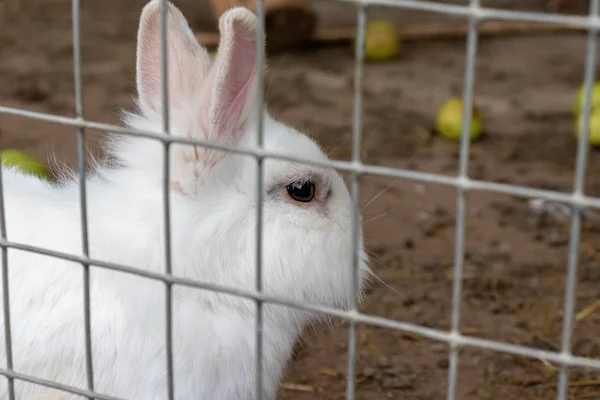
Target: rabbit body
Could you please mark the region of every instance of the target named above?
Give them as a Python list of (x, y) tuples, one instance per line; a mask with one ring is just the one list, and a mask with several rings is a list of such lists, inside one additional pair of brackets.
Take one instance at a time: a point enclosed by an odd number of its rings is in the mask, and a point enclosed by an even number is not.
[[(19, 372), (86, 389), (82, 268), (80, 264), (10, 248), (8, 258), (14, 367)], [(165, 338), (165, 301), (163, 283), (131, 275), (92, 267), (90, 275), (92, 335), (96, 389), (101, 393), (132, 399), (166, 399)], [(243, 399), (252, 397), (254, 380), (255, 306), (251, 301), (175, 285), (173, 289), (173, 340), (175, 385), (177, 398)], [(162, 205), (158, 184), (153, 196), (137, 198), (138, 193), (100, 180), (89, 180), (88, 187), (90, 257), (159, 273), (164, 271)], [(250, 234), (238, 235), (242, 230), (236, 223), (253, 224), (252, 218), (243, 223), (242, 216), (218, 215), (194, 208), (191, 214), (185, 214), (186, 204), (173, 198), (173, 275), (250, 290), (253, 286), (252, 270), (254, 237)], [(10, 240), (71, 254), (81, 254), (81, 241), (77, 184), (58, 190), (5, 170), (7, 229)], [(272, 398), (298, 330), (301, 319), (291, 316), (289, 322), (274, 315), (266, 318), (264, 331), (265, 398)], [(50, 390), (17, 381), (16, 387), (19, 399), (45, 399)], [(196, 237), (178, 238), (180, 229), (193, 229), (194, 225), (215, 227), (212, 233), (195, 230)], [(204, 264), (218, 266), (230, 271), (198, 270)], [(3, 380), (0, 399), (7, 398), (7, 388)], [(236, 263), (240, 274), (232, 273)], [(23, 224), (32, 217), (36, 219), (30, 224)], [(252, 232), (252, 226), (245, 226), (246, 232)], [(247, 259), (240, 265), (240, 255)], [(264, 313), (272, 314), (267, 306)]]
[[(263, 291), (269, 295), (347, 309), (351, 304), (351, 199), (342, 180), (336, 171), (267, 158), (264, 162), (263, 241)], [(173, 276), (249, 291), (256, 288), (256, 159), (178, 143), (170, 145), (171, 266)], [(250, 146), (256, 142), (256, 124), (251, 112), (256, 74), (255, 18), (249, 11), (235, 8), (220, 18), (222, 40), (216, 61), (212, 64), (205, 50), (194, 41), (181, 12), (169, 4), (169, 38), (171, 134), (178, 136), (199, 137), (223, 143)], [(95, 391), (105, 395), (126, 399), (167, 400), (165, 283), (92, 265), (90, 270), (91, 336)], [(10, 248), (8, 255), (13, 361), (17, 372), (87, 390), (84, 315), (83, 267), (77, 262)], [(100, 164), (86, 180), (90, 258), (162, 275), (166, 267), (162, 169), (164, 152), (162, 143), (152, 139), (121, 136), (111, 138), (109, 150), (118, 165)], [(172, 342), (175, 399), (245, 400), (255, 398), (256, 304), (250, 299), (174, 284), (172, 288)], [(5, 167), (3, 171), (7, 234), (10, 241), (75, 255), (82, 255), (78, 181), (75, 176), (56, 186)], [(144, 130), (161, 131), (158, 42), (158, 0), (152, 0), (142, 12), (138, 42), (138, 113), (127, 115), (127, 125)], [(274, 399), (296, 339), (315, 316), (306, 312), (266, 303), (263, 308), (263, 399)], [(264, 112), (265, 148), (320, 161), (327, 160), (320, 148), (306, 136), (274, 120)], [(14, 381), (17, 400), (76, 399), (75, 395), (18, 380)], [(288, 186), (294, 182), (315, 184), (311, 201), (296, 201), (297, 195)], [(0, 354), (1, 366), (5, 368), (4, 330), (2, 321)], [(8, 385), (0, 380), (0, 400), (8, 399)], [(361, 247), (361, 283), (367, 259)]]

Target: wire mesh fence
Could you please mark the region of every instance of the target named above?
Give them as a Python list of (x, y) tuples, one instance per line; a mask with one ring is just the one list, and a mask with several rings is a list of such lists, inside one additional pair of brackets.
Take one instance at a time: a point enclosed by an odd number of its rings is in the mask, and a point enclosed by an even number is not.
[[(339, 0), (357, 5), (357, 34), (354, 85), (353, 148), (351, 161), (318, 162), (264, 149), (263, 95), (263, 71), (258, 72), (258, 133), (256, 146), (231, 146), (169, 135), (168, 62), (167, 55), (168, 31), (166, 27), (167, 1), (161, 0), (162, 107), (163, 123), (161, 132), (143, 131), (85, 120), (82, 97), (79, 9), (79, 0), (72, 0), (74, 76), (76, 117), (72, 118), (0, 106), (0, 113), (77, 127), (79, 178), (79, 199), (81, 226), (82, 252), (76, 255), (9, 241), (6, 230), (2, 176), (0, 170), (0, 247), (2, 251), (2, 264), (6, 368), (0, 371), (8, 380), (8, 399), (15, 399), (14, 382), (20, 380), (93, 399), (116, 399), (95, 391), (90, 316), (90, 267), (102, 268), (143, 277), (162, 282), (166, 289), (166, 369), (169, 400), (175, 398), (173, 361), (172, 290), (174, 285), (219, 292), (254, 300), (256, 304), (256, 398), (261, 399), (263, 376), (263, 304), (275, 304), (342, 318), (350, 324), (349, 336), (346, 399), (354, 399), (356, 390), (357, 324), (367, 324), (402, 331), (446, 343), (450, 346), (447, 399), (456, 400), (460, 360), (459, 352), (462, 347), (471, 347), (549, 361), (560, 365), (557, 400), (568, 399), (569, 367), (586, 367), (600, 370), (600, 360), (576, 356), (571, 353), (571, 335), (573, 330), (581, 222), (581, 211), (586, 208), (600, 208), (600, 199), (584, 194), (584, 179), (588, 150), (589, 122), (591, 113), (592, 87), (595, 77), (597, 32), (600, 28), (599, 0), (590, 1), (588, 16), (564, 15), (495, 9), (484, 6), (480, 0), (471, 0), (465, 5), (412, 0)], [(479, 27), (489, 20), (547, 23), (586, 29), (588, 33), (584, 83), (583, 134), (579, 137), (572, 193), (568, 193), (471, 179), (468, 175), (471, 119)], [(453, 177), (365, 164), (361, 160), (363, 70), (367, 9), (371, 5), (385, 6), (464, 17), (469, 21), (463, 94), (464, 104), (458, 175)], [(472, 191), (483, 191), (568, 203), (575, 211), (571, 215), (568, 262), (566, 272), (564, 312), (561, 351), (555, 352), (463, 335), (461, 329), (462, 282), (466, 228), (466, 195)], [(359, 186), (361, 177), (367, 175), (383, 176), (455, 187), (457, 191), (451, 330), (445, 331), (364, 314), (358, 311), (360, 244)], [(268, 158), (337, 169), (351, 174), (351, 193), (353, 205), (351, 237), (353, 252), (351, 269), (352, 307), (348, 311), (269, 296), (262, 291), (263, 225), (263, 162)], [(172, 276), (169, 187), (170, 177), (169, 150), (173, 144), (195, 145), (255, 157), (259, 171), (256, 184), (258, 188), (256, 238), (256, 290), (248, 291)], [(85, 129), (91, 129), (152, 139), (163, 143), (163, 184), (165, 263), (165, 273), (145, 271), (92, 258), (89, 253), (86, 189)], [(78, 388), (20, 373), (13, 368), (7, 249), (17, 249), (80, 263), (83, 271), (85, 334), (87, 388)], [(257, 55), (259, 68), (264, 68), (264, 15), (263, 0), (257, 0), (257, 14), (259, 22)], [(492, 0), (484, 3), (493, 7)]]

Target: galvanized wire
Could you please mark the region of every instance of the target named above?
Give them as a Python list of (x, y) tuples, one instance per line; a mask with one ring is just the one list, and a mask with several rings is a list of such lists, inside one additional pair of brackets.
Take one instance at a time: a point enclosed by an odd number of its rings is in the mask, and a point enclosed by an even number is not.
[[(8, 258), (8, 247), (4, 245), (0, 244), (1, 251), (2, 273), (3, 316), (4, 330), (5, 339), (6, 367), (8, 371), (13, 371), (12, 331), (10, 312), (10, 294), (9, 281)], [(2, 242), (7, 242), (6, 217), (5, 210), (3, 177), (2, 168), (0, 168), (0, 237)], [(7, 379), (8, 399), (15, 400), (14, 381), (14, 377), (5, 375)], [(1, 150), (2, 152), (1, 137), (0, 138), (0, 163), (2, 163)], [(0, 128), (0, 135), (2, 131)]]
[[(86, 170), (86, 153), (85, 128), (82, 126), (77, 126), (77, 133), (78, 163), (79, 175), (79, 199), (81, 230), (81, 236), (82, 254), (86, 259), (89, 255), (88, 215), (87, 211)], [(80, 30), (80, 0), (72, 0), (72, 19), (74, 82), (74, 92), (76, 117), (81, 120), (84, 120), (83, 105), (82, 71)], [(87, 387), (90, 392), (94, 392), (93, 354), (92, 350), (90, 282), (90, 265), (86, 262), (82, 263), (83, 273), (83, 294), (84, 316), (85, 361), (86, 371)]]
[[(458, 180), (465, 180), (468, 176), (468, 168), (471, 137), (471, 132), (475, 74), (475, 69), (478, 33), (478, 21), (475, 17), (471, 17), (467, 40), (467, 60), (465, 70), (465, 80), (463, 98), (463, 123), (461, 135)], [(459, 187), (457, 191), (454, 268), (451, 326), (451, 334), (456, 335), (460, 334), (460, 322), (462, 299), (462, 283), (464, 260), (464, 251), (466, 216), (466, 189)], [(458, 343), (450, 343), (447, 400), (455, 400), (459, 366), (459, 350)], [(471, 8), (475, 16), (480, 5), (478, 0), (471, 0)]]
[[(362, 118), (362, 100), (366, 29), (367, 21), (366, 6), (359, 4), (357, 12), (357, 38), (355, 46), (354, 94), (353, 125), (353, 140), (352, 163), (357, 166), (361, 166)], [(357, 312), (360, 288), (359, 275), (360, 262), (361, 258), (360, 241), (360, 173), (355, 171), (351, 174), (352, 182), (351, 192), (352, 198), (352, 222), (351, 227), (352, 261), (350, 265), (351, 271), (350, 277), (351, 303), (350, 312)], [(354, 400), (355, 396), (357, 352), (357, 321), (350, 321), (349, 328), (348, 362), (347, 385), (346, 396), (347, 400)]]
[[(402, 331), (445, 343), (451, 347), (447, 399), (455, 400), (459, 367), (458, 354), (460, 348), (470, 347), (548, 361), (560, 366), (557, 400), (565, 400), (568, 392), (568, 368), (577, 367), (600, 369), (600, 361), (571, 354), (571, 339), (574, 317), (580, 223), (582, 208), (600, 208), (600, 199), (584, 195), (583, 189), (591, 108), (591, 95), (596, 57), (596, 35), (600, 27), (598, 0), (594, 0), (588, 17), (503, 10), (481, 7), (478, 0), (471, 0), (470, 5), (452, 5), (416, 0), (338, 0), (358, 4), (358, 14), (354, 92), (353, 158), (351, 162), (305, 160), (292, 154), (265, 150), (263, 113), (264, 95), (264, 0), (258, 0), (257, 61), (259, 65), (257, 92), (257, 146), (250, 147), (234, 146), (169, 135), (168, 59), (167, 44), (167, 0), (161, 0), (162, 125), (161, 131), (143, 131), (85, 120), (83, 114), (79, 13), (79, 0), (72, 0), (76, 119), (1, 106), (0, 114), (13, 115), (76, 127), (78, 132), (82, 237), (82, 255), (74, 255), (10, 241), (7, 236), (1, 170), (0, 177), (0, 245), (2, 252), (2, 264), (5, 340), (7, 365), (0, 373), (8, 379), (9, 399), (14, 399), (14, 379), (21, 380), (89, 398), (112, 400), (116, 398), (94, 392), (90, 315), (89, 270), (91, 266), (130, 274), (163, 282), (166, 289), (166, 350), (167, 392), (170, 400), (175, 397), (172, 344), (172, 285), (224, 293), (255, 301), (257, 306), (256, 331), (256, 398), (261, 399), (263, 392), (263, 304), (274, 304), (345, 319), (350, 323), (348, 366), (347, 399), (354, 399), (356, 386), (357, 324), (366, 324)], [(474, 84), (478, 26), (484, 20), (497, 20), (548, 23), (589, 30), (584, 83), (586, 87), (582, 131), (579, 141), (573, 192), (567, 193), (470, 179), (467, 174), (469, 157), (471, 114)], [(366, 7), (370, 5), (382, 5), (466, 17), (470, 24), (467, 42), (463, 116), (465, 121), (461, 138), (459, 171), (456, 177), (363, 164), (360, 159), (360, 145), (362, 134), (362, 101), (363, 67), (366, 21)], [(475, 190), (555, 201), (570, 204), (575, 210), (572, 217), (564, 311), (563, 339), (561, 352), (555, 352), (479, 338), (463, 336), (460, 332), (460, 312), (462, 300), (462, 271), (464, 256), (466, 193)], [(364, 174), (446, 185), (457, 189), (457, 215), (451, 328), (449, 332), (360, 313), (358, 309), (358, 269), (360, 261), (360, 219), (358, 204), (360, 178)], [(352, 173), (352, 243), (351, 306), (349, 311), (270, 296), (262, 292), (263, 166), (265, 158), (270, 158), (335, 169)], [(242, 290), (173, 276), (171, 261), (169, 149), (173, 143), (203, 146), (207, 148), (254, 156), (257, 162), (256, 290)], [(85, 129), (154, 139), (164, 144), (163, 184), (165, 247), (165, 273), (145, 271), (128, 266), (92, 259), (89, 254), (85, 181)], [(13, 370), (7, 254), (9, 249), (31, 252), (80, 263), (84, 268), (84, 292), (87, 390), (23, 374)]]
[(600, 28), (600, 19), (596, 18), (590, 19), (586, 17), (555, 14), (549, 13), (508, 10), (484, 7), (480, 7), (475, 10), (469, 5), (452, 5), (423, 0), (338, 0), (336, 1), (347, 3), (353, 3), (377, 6), (383, 6), (394, 7), (417, 11), (436, 13), (453, 16), (461, 16), (467, 18), (474, 18), (481, 21), (486, 20), (497, 20), (519, 22), (528, 22), (554, 24), (568, 27), (585, 29), (592, 28), (596, 29)]
[[(584, 79), (584, 96), (583, 121), (578, 141), (573, 190), (573, 196), (581, 196), (584, 191), (584, 182), (589, 144), (589, 123), (592, 105), (592, 89), (595, 78), (596, 58), (597, 29), (593, 28), (588, 31), (587, 49)], [(580, 241), (581, 219), (581, 208), (575, 205), (571, 216), (567, 276), (565, 290), (564, 313), (561, 352), (567, 355), (571, 354), (571, 339), (573, 330), (575, 309), (575, 297), (577, 282), (578, 260)], [(557, 395), (557, 400), (567, 400), (569, 396), (569, 373), (567, 364), (560, 367)], [(598, 14), (599, 0), (592, 0), (589, 11), (590, 19), (596, 18)]]
[[(257, 7), (256, 11), (257, 21), (256, 41), (257, 59), (256, 105), (257, 137), (257, 149), (263, 150), (264, 146), (264, 84), (265, 62), (265, 27), (264, 0), (257, 0)], [(263, 265), (263, 213), (264, 191), (264, 157), (256, 157), (257, 167), (257, 182), (256, 187), (257, 193), (256, 216), (256, 281), (255, 286), (258, 293), (262, 293)], [(262, 399), (263, 393), (263, 302), (259, 299), (255, 299), (256, 309), (256, 332), (255, 341), (256, 345), (255, 364), (256, 393), (255, 394), (256, 400)]]
[[(160, 19), (161, 83), (162, 105), (162, 132), (164, 136), (170, 136), (170, 130), (168, 66), (168, 12), (169, 4), (168, 0), (160, 0)], [(171, 147), (169, 142), (163, 142), (163, 209), (164, 241), (165, 273), (170, 276), (172, 272), (171, 237), (170, 187), (170, 149)], [(172, 317), (172, 285), (165, 281), (165, 341), (166, 375), (167, 395), (169, 400), (173, 400), (175, 396), (174, 391), (173, 348), (172, 332), (173, 334)]]
[(350, 172), (358, 172), (364, 175), (387, 177), (427, 183), (431, 183), (464, 189), (468, 191), (482, 191), (528, 198), (539, 198), (550, 201), (560, 202), (584, 208), (591, 208), (600, 209), (600, 198), (583, 195), (575, 196), (571, 193), (561, 192), (517, 185), (486, 181), (476, 180), (470, 178), (460, 179), (451, 176), (380, 166), (363, 164), (358, 166), (351, 162), (335, 160), (323, 161), (309, 160), (296, 156), (292, 153), (272, 150), (261, 150), (257, 148), (242, 145), (234, 146), (212, 142), (200, 139), (194, 139), (172, 136), (165, 137), (154, 131), (147, 131), (90, 121), (82, 121), (72, 118), (25, 110), (10, 107), (0, 106), (0, 114), (5, 114), (17, 116), (70, 126), (82, 126), (86, 128), (118, 134), (154, 139), (163, 142), (185, 144), (200, 146), (205, 148), (226, 151), (236, 154), (243, 154), (263, 158), (270, 158), (318, 167), (335, 169), (339, 171)]

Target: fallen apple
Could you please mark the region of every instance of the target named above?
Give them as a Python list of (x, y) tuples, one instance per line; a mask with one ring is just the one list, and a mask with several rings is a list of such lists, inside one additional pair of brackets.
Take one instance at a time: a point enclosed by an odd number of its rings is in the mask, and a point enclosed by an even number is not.
[[(436, 129), (439, 135), (451, 140), (460, 140), (463, 127), (463, 110), (464, 104), (463, 100), (458, 97), (447, 102), (439, 109), (436, 122)], [(482, 136), (483, 122), (479, 111), (474, 104), (473, 107), (470, 135), (471, 139), (477, 139)]]
[(365, 43), (365, 59), (371, 61), (386, 61), (397, 57), (400, 52), (401, 46), (401, 41), (397, 31), (395, 25), (389, 21), (385, 20), (375, 20), (368, 23), (365, 34), (366, 34)]
[(16, 149), (4, 149), (1, 153), (2, 162), (3, 166), (14, 167), (25, 173), (44, 179), (50, 178), (48, 168), (33, 157), (23, 151)]

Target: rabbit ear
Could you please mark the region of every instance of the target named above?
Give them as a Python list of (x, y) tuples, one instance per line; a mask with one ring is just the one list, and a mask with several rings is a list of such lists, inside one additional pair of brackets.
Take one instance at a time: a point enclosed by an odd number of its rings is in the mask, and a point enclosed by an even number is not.
[(208, 140), (229, 143), (234, 143), (239, 139), (252, 120), (255, 115), (255, 97), (258, 71), (256, 34), (257, 18), (253, 13), (243, 7), (237, 7), (229, 10), (222, 15), (219, 21), (220, 39), (219, 50), (212, 69), (203, 87), (202, 100), (208, 112), (204, 116), (204, 124)]
[[(195, 92), (199, 89), (211, 66), (211, 61), (208, 52), (198, 44), (184, 16), (175, 6), (168, 2), (167, 13), (167, 44), (169, 105), (177, 106), (192, 101)], [(144, 110), (150, 110), (154, 112), (162, 112), (162, 68), (161, 45), (161, 7), (160, 0), (152, 0), (144, 8), (141, 15), (138, 33), (137, 56), (137, 87), (140, 107)]]

